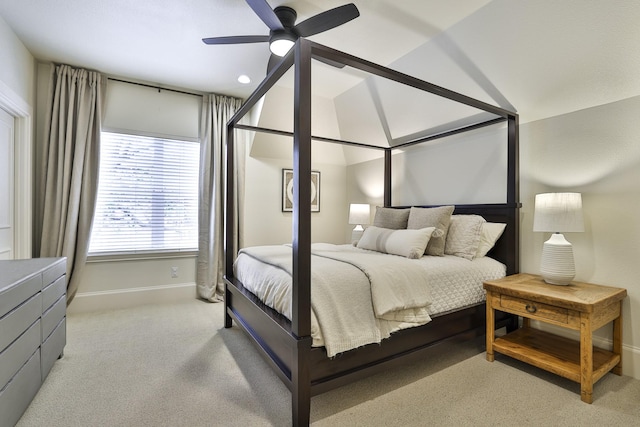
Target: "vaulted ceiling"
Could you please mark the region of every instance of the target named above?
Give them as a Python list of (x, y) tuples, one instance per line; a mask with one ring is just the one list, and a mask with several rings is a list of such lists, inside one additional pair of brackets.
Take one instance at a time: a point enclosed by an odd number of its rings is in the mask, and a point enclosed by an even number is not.
[[(390, 67), (499, 106), (519, 110), (522, 121), (534, 120), (640, 95), (640, 2), (633, 0), (586, 2), (582, 0), (543, 0), (523, 1), (501, 0), (353, 0), (360, 11), (360, 17), (339, 27), (311, 37), (314, 41)], [(268, 29), (243, 0), (56, 0), (0, 0), (0, 15), (38, 60), (59, 62), (98, 70), (106, 74), (166, 86), (246, 97), (265, 75), (269, 52), (266, 43), (209, 47), (200, 41), (204, 37), (268, 34)], [(341, 0), (269, 0), (270, 6), (287, 5), (298, 11), (298, 22), (323, 11), (347, 3)], [(252, 83), (244, 86), (236, 81), (240, 74), (251, 76)]]
[[(108, 0), (20, 0), (1, 0), (0, 13), (36, 58), (90, 67), (108, 73), (162, 84), (245, 97), (265, 75), (269, 52), (267, 43), (219, 46), (206, 46), (201, 39), (207, 37), (268, 34), (268, 29), (244, 0)], [(383, 64), (389, 63), (484, 5), (488, 0), (470, 0), (449, 2), (417, 0), (393, 1), (368, 0), (355, 2), (361, 15), (358, 19), (310, 39)], [(287, 5), (297, 10), (299, 23), (316, 14), (349, 2), (344, 0), (307, 1), (303, 0), (268, 0), (271, 6)], [(425, 20), (424, 28), (418, 30), (404, 26), (406, 16), (415, 16)], [(241, 86), (236, 79), (242, 74), (250, 75), (253, 85)]]

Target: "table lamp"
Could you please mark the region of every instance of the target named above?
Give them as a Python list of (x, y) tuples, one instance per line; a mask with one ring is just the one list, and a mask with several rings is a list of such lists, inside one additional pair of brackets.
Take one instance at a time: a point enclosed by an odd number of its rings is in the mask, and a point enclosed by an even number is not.
[(544, 243), (541, 261), (540, 272), (545, 282), (556, 285), (568, 285), (575, 276), (575, 266), (572, 245), (565, 238), (561, 232), (584, 232), (584, 225), (582, 211), (581, 193), (545, 193), (536, 195), (535, 201), (533, 232), (550, 232), (555, 233)]
[(370, 204), (350, 204), (349, 215), (349, 224), (354, 225), (355, 226), (352, 232), (352, 243), (357, 243), (362, 236), (364, 230), (362, 225), (369, 224), (370, 220)]

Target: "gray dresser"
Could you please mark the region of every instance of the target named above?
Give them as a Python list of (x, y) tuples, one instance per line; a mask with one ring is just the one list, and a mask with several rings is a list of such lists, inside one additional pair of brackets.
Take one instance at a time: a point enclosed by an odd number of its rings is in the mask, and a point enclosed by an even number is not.
[(55, 361), (62, 355), (66, 341), (66, 258), (39, 258), (24, 260), (0, 261), (0, 427), (14, 426), (21, 417), (50, 371)]

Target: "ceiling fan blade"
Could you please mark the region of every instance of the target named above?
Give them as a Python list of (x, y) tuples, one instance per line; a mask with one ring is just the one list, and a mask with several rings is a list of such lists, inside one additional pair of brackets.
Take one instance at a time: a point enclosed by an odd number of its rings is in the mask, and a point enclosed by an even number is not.
[(212, 45), (227, 44), (237, 44), (250, 43), (269, 42), (269, 36), (229, 36), (227, 37), (221, 37), (203, 38), (202, 41), (206, 44)]
[(298, 34), (303, 37), (307, 37), (336, 27), (356, 18), (360, 15), (356, 6), (352, 3), (350, 3), (318, 14), (298, 24), (294, 27)]
[(246, 0), (248, 4), (252, 9), (258, 16), (267, 26), (270, 30), (274, 31), (279, 30), (285, 30), (282, 24), (272, 8), (267, 2), (266, 0)]

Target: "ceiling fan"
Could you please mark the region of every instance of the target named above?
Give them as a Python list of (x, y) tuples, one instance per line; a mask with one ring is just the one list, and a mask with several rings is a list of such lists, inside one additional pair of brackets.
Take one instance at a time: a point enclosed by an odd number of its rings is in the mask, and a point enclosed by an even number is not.
[[(278, 62), (291, 48), (299, 37), (308, 37), (332, 29), (358, 17), (359, 12), (356, 6), (351, 3), (317, 14), (296, 25), (297, 12), (292, 8), (287, 6), (279, 6), (272, 10), (266, 0), (246, 0), (248, 4), (270, 30), (269, 35), (240, 36), (216, 37), (202, 39), (204, 43), (212, 45), (221, 44), (236, 44), (268, 42), (272, 53), (268, 63), (267, 72), (271, 70)], [(332, 62), (324, 61), (336, 66), (342, 66)]]

